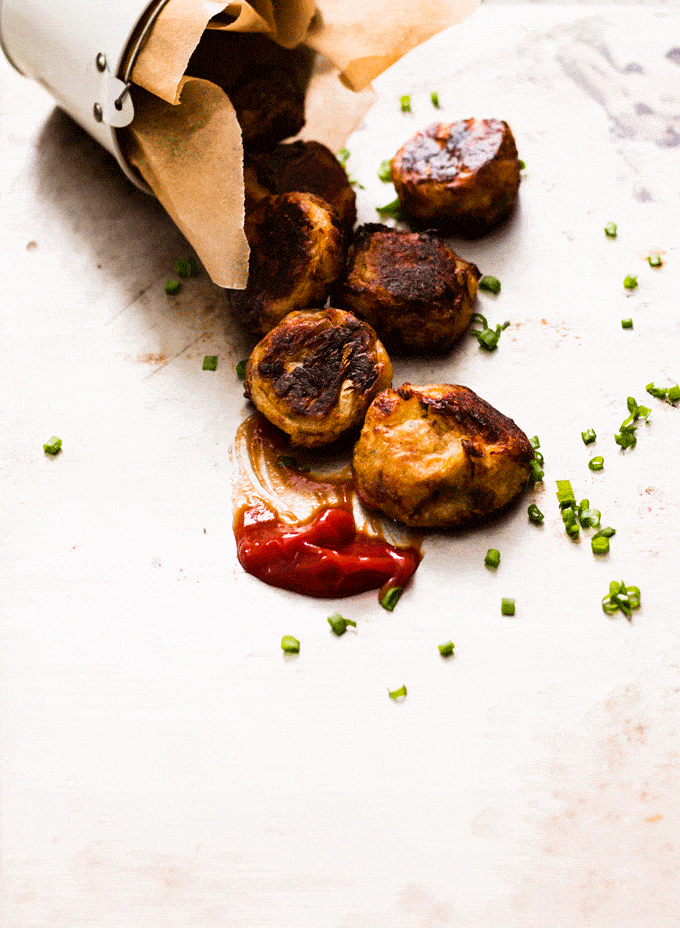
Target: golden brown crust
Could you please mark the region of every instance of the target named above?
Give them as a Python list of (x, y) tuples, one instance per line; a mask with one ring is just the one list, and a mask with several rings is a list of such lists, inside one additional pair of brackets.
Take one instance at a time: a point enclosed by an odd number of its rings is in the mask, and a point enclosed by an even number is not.
[(356, 197), (345, 170), (330, 149), (316, 141), (298, 141), (291, 143), (281, 144), (267, 152), (252, 152), (246, 163), (249, 173), (251, 199), (260, 198), (263, 192), (273, 194), (297, 191), (312, 193), (320, 197), (334, 209), (342, 225), (348, 230), (352, 229), (356, 220)]
[(432, 354), (448, 350), (466, 329), (470, 320), (480, 274), (476, 266), (460, 258), (435, 236), (425, 233), (414, 233), (377, 224), (367, 224), (357, 229), (344, 272), (333, 291), (333, 302), (370, 323), (388, 347), (404, 353)]
[(400, 149), (391, 161), (391, 174), (400, 200), (408, 215), (419, 223), (472, 238), (485, 234), (507, 218), (516, 204), (520, 180), (520, 168), (515, 141), (508, 123), (501, 120), (466, 119), (449, 125), (436, 123), (419, 132)]
[(354, 450), (353, 464), (357, 493), (364, 504), (412, 527), (429, 528), (455, 528), (479, 521), (506, 505), (519, 494), (527, 482), (534, 451), (527, 437), (516, 424), (466, 387), (448, 384), (417, 387), (407, 383), (397, 390), (385, 390), (377, 396), (369, 408), (361, 434)]
[(263, 335), (274, 327), (288, 312), (325, 303), (331, 288), (344, 263), (344, 235), (334, 214), (323, 200), (309, 193), (288, 193), (263, 198), (246, 218), (245, 232), (251, 249), (249, 277), (245, 291), (231, 291), (231, 304), (236, 317), (253, 333)]
[(289, 435), (293, 445), (311, 448), (329, 444), (346, 432), (361, 425), (366, 410), (375, 395), (391, 383), (392, 365), (373, 329), (350, 314), (330, 307), (324, 310), (292, 312), (254, 348), (248, 362), (244, 384), (245, 394), (265, 417)]

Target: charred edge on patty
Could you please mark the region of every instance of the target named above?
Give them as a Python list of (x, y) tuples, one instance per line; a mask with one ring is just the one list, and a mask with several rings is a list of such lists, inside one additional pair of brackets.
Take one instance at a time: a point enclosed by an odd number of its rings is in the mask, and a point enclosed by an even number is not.
[(462, 445), (468, 457), (481, 457), (485, 454), (484, 444), (503, 443), (509, 456), (518, 463), (529, 466), (534, 457), (534, 451), (527, 437), (514, 421), (500, 412), (468, 388), (456, 385), (447, 385), (448, 392), (441, 398), (433, 398), (412, 388), (410, 384), (405, 384), (395, 391), (404, 401), (415, 397), (437, 416), (456, 425), (459, 430), (467, 434), (467, 439), (462, 441)]
[[(349, 379), (360, 393), (367, 393), (377, 381), (378, 370), (371, 356), (374, 350), (374, 339), (366, 325), (356, 321), (315, 332), (303, 324), (273, 330), (269, 350), (256, 368), (259, 376), (268, 380), (277, 396), (284, 399), (291, 410), (300, 415), (322, 417), (329, 413), (337, 401), (344, 382)], [(292, 370), (286, 370), (285, 361), (287, 357), (302, 357), (301, 364)]]

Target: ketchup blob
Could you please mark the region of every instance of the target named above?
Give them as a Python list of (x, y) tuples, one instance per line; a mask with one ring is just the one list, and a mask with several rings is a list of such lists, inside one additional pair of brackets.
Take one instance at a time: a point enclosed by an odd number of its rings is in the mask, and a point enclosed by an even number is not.
[(381, 589), (381, 595), (395, 587), (403, 587), (415, 571), (422, 557), (416, 547), (400, 548), (357, 530), (351, 509), (340, 506), (323, 507), (306, 521), (291, 525), (283, 522), (271, 508), (264, 506), (245, 507), (237, 514), (234, 525), (238, 559), (244, 569), (267, 584), (318, 598), (331, 598), (348, 596), (374, 589)]

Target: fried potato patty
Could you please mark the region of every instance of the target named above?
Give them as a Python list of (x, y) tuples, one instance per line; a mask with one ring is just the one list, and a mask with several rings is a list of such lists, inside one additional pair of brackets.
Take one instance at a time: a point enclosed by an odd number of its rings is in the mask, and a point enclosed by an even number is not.
[(343, 167), (330, 149), (316, 141), (297, 141), (292, 143), (280, 144), (266, 152), (253, 152), (246, 161), (245, 169), (247, 201), (254, 202), (266, 195), (298, 191), (311, 193), (320, 197), (332, 207), (344, 228), (351, 231), (356, 220), (356, 196)]
[(304, 93), (292, 75), (283, 70), (274, 70), (269, 73), (249, 79), (231, 92), (230, 96), (242, 133), (244, 149), (267, 149), (298, 133), (305, 124), (305, 98)]
[(466, 329), (470, 321), (480, 275), (476, 266), (460, 258), (434, 235), (390, 228), (380, 224), (367, 224), (357, 228), (344, 273), (334, 288), (332, 302), (371, 323), (388, 347), (407, 353), (429, 354), (447, 351)]
[(246, 218), (245, 231), (251, 251), (248, 283), (244, 290), (231, 290), (230, 299), (233, 313), (250, 331), (261, 336), (267, 333), (289, 312), (311, 306), (323, 306), (334, 282), (340, 273), (345, 259), (344, 236), (336, 216), (322, 199), (310, 193), (292, 192), (263, 198)]
[(409, 526), (424, 528), (455, 528), (476, 522), (506, 505), (519, 494), (527, 482), (534, 451), (527, 437), (516, 424), (466, 387), (452, 384), (416, 386), (405, 383), (399, 390), (388, 389), (378, 394), (369, 408), (361, 434), (354, 450), (353, 465), (358, 496), (365, 505)]
[(391, 174), (399, 199), (409, 216), (419, 223), (471, 238), (486, 234), (509, 216), (516, 204), (520, 180), (520, 166), (515, 141), (508, 123), (495, 119), (476, 119), (472, 118), (449, 124), (436, 123), (419, 132), (398, 151), (391, 161)]
[(336, 308), (292, 312), (258, 343), (248, 361), (244, 384), (245, 394), (268, 420), (290, 436), (292, 445), (314, 448), (329, 444), (346, 432), (361, 425), (366, 410), (377, 393), (391, 384), (392, 368), (388, 355), (371, 327), (350, 314)]

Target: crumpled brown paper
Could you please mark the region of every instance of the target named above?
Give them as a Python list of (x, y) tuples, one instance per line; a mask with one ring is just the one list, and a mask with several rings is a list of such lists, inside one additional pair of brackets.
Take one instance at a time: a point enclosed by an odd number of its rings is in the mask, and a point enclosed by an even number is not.
[[(259, 56), (265, 46), (279, 47), (286, 66), (303, 75), (306, 48), (322, 54), (339, 73), (331, 85), (328, 68), (320, 68), (307, 86), (307, 124), (314, 127), (316, 139), (336, 148), (357, 123), (372, 101), (370, 81), (418, 44), (467, 16), (480, 0), (431, 0), (421, 5), (408, 0), (233, 0), (226, 3), (215, 0), (168, 0), (157, 17), (132, 70), (135, 117), (128, 131), (127, 155), (195, 249), (215, 284), (229, 288), (244, 289), (248, 276), (248, 247), (243, 230), (243, 152), (239, 125), (225, 89), (238, 80), (249, 66), (248, 54)], [(352, 100), (347, 89), (365, 92)], [(200, 60), (204, 44), (210, 52)], [(188, 74), (189, 62), (197, 73)], [(224, 41), (224, 53), (216, 42)]]

